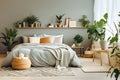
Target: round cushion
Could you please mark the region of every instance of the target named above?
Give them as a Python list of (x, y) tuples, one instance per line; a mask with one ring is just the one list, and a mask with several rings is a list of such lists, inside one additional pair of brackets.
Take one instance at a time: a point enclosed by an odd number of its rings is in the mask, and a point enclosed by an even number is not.
[(13, 59), (12, 64), (12, 68), (15, 69), (20, 70), (29, 69), (31, 66), (31, 62), (29, 58), (27, 57), (22, 58), (18, 57), (17, 57)]

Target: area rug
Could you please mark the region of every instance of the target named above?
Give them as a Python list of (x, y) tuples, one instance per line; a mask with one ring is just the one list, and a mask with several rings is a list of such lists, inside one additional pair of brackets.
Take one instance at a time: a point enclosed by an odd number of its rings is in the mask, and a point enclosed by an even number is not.
[(80, 60), (82, 67), (83, 68), (81, 68), (83, 72), (90, 73), (98, 73), (96, 72), (101, 73), (105, 73), (109, 71), (110, 66), (107, 64), (103, 64), (101, 67), (99, 59), (95, 59), (94, 63), (92, 60), (92, 58), (81, 58)]
[(34, 77), (49, 76), (75, 76), (72, 70), (70, 69), (72, 68), (64, 68), (60, 70), (57, 69), (53, 67), (31, 67), (30, 69), (26, 70), (14, 70), (10, 67), (7, 68), (3, 67), (5, 68), (0, 68), (0, 76), (2, 76), (2, 77), (6, 76), (9, 77), (7, 76), (21, 77), (30, 77), (30, 76)]

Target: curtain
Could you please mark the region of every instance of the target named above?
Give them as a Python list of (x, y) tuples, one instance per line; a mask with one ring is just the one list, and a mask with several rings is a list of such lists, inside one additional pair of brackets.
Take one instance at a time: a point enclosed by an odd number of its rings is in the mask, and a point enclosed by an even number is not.
[(105, 13), (108, 13), (108, 24), (104, 27), (106, 27), (106, 34), (105, 38), (107, 41), (108, 37), (109, 37), (115, 34), (116, 32), (116, 31), (115, 27), (114, 22), (117, 26), (118, 22), (119, 20), (120, 22), (120, 17), (119, 19), (118, 14), (120, 11), (120, 7), (119, 3), (120, 5), (120, 0), (94, 0), (94, 20), (98, 20), (102, 18)]

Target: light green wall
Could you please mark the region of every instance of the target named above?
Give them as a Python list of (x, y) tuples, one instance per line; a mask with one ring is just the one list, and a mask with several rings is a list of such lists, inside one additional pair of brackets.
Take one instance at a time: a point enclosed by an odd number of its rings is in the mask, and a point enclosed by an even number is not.
[[(44, 27), (49, 23), (55, 23), (55, 15), (60, 14), (66, 13), (65, 14), (64, 18), (67, 17), (73, 18), (71, 19), (74, 20), (78, 21), (78, 20), (83, 14), (88, 16), (89, 20), (92, 21), (93, 19), (93, 0), (0, 0), (0, 32), (2, 32), (3, 31), (5, 27), (13, 27), (13, 25), (16, 21), (21, 20), (28, 16), (32, 14), (36, 15), (40, 20), (42, 22), (42, 26)], [(73, 36), (74, 38), (75, 34), (79, 34), (78, 33), (84, 36), (84, 43), (83, 41), (84, 46), (88, 46), (89, 45), (88, 43), (87, 34), (85, 29), (52, 29), (36, 29), (32, 30), (28, 29), (21, 29), (23, 30), (19, 30), (19, 35), (31, 35), (36, 33), (37, 34), (45, 33), (52, 34), (64, 34), (64, 42), (70, 45), (71, 45), (73, 41)], [(87, 41), (87, 45), (86, 43)]]

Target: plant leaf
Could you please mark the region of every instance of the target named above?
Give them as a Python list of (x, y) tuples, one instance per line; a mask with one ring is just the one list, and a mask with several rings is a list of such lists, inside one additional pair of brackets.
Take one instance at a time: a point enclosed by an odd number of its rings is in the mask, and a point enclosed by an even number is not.
[(104, 16), (104, 17), (107, 21), (108, 17), (108, 13), (105, 13)]

